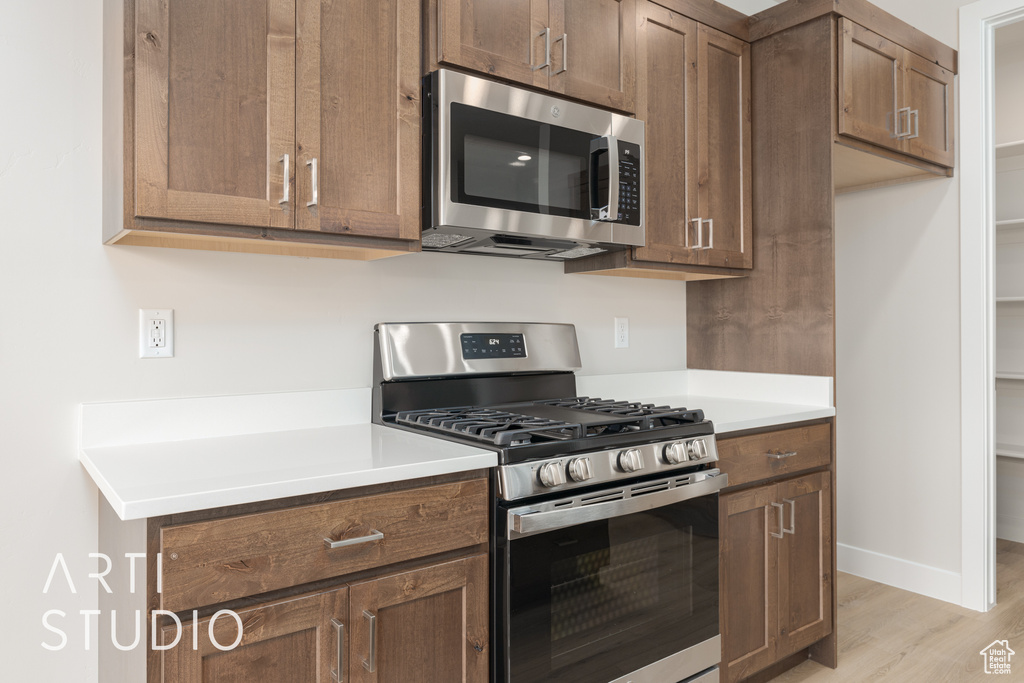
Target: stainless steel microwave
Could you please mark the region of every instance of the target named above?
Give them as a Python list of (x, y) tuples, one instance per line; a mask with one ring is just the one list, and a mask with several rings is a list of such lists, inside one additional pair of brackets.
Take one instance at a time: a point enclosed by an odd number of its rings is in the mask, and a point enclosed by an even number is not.
[(644, 123), (626, 116), (448, 70), (439, 70), (426, 77), (424, 97), (425, 171), (423, 250), (563, 260), (644, 244)]

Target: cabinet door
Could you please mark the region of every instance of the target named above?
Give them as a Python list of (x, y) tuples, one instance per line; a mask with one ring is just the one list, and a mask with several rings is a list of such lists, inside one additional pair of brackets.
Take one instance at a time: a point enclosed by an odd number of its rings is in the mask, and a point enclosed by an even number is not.
[[(438, 63), (453, 65), (516, 82), (547, 88), (550, 68), (541, 66), (545, 61), (545, 29), (548, 25), (548, 11), (547, 0), (436, 0), (438, 17), (437, 57)], [(547, 42), (549, 56), (552, 37), (548, 31)]]
[[(348, 589), (343, 587), (329, 592), (291, 599), (239, 611), (238, 615), (242, 622), (243, 638), (236, 647), (224, 651), (237, 639), (237, 623), (228, 615), (221, 615), (215, 621), (213, 634), (219, 649), (209, 637), (209, 618), (198, 621), (198, 649), (193, 649), (193, 624), (185, 621), (177, 644), (163, 653), (162, 680), (166, 683), (247, 683), (253, 681), (264, 683), (330, 683), (339, 666), (344, 667), (345, 644)], [(161, 641), (165, 646), (175, 641), (178, 630), (173, 625), (162, 629)]]
[(552, 34), (550, 90), (602, 106), (630, 112), (634, 110), (635, 90), (635, 64), (636, 18), (635, 0), (550, 0), (549, 18)]
[(421, 163), (420, 148), (420, 14), (417, 0), (382, 2), (375, 0), (350, 0), (335, 3), (318, 0), (298, 0), (298, 86), (296, 195), (297, 227), (303, 230), (403, 239), (419, 239)]
[(903, 142), (905, 151), (909, 154), (948, 167), (954, 166), (953, 85), (953, 74), (949, 71), (905, 49), (901, 73), (903, 77), (903, 107), (910, 107), (907, 125), (909, 135)]
[(783, 504), (784, 536), (780, 543), (778, 585), (779, 589), (779, 633), (778, 658), (785, 657), (819, 640), (830, 633), (832, 620), (831, 560), (832, 542), (830, 473), (825, 472), (805, 476), (778, 484), (777, 501)]
[(652, 2), (642, 2), (638, 11), (637, 46), (637, 117), (645, 122), (645, 218), (646, 246), (635, 249), (636, 259), (648, 261), (695, 264), (699, 261), (697, 233), (692, 222), (697, 206), (696, 180), (697, 156), (696, 130), (697, 116), (697, 23)]
[(698, 159), (697, 164), (698, 210), (701, 226), (698, 237), (702, 238), (701, 263), (705, 265), (739, 268), (753, 267), (752, 218), (752, 168), (750, 53), (749, 44), (700, 24), (698, 48)]
[(295, 0), (136, 0), (135, 137), (135, 216), (252, 226), (293, 227), (291, 174), (284, 169), (294, 170), (295, 48)]
[(722, 638), (722, 676), (724, 681), (736, 681), (775, 662), (778, 604), (776, 577), (778, 569), (778, 537), (781, 533), (777, 511), (771, 504), (776, 498), (777, 488), (773, 484), (720, 496), (720, 576), (721, 592), (720, 615)]
[(900, 112), (898, 126), (894, 118), (899, 106), (898, 71), (903, 48), (842, 17), (839, 21), (842, 42), (839, 52), (839, 92), (838, 133), (891, 149), (900, 151), (901, 141), (896, 138), (896, 132), (906, 130), (908, 111)]
[(355, 682), (402, 683), (413, 681), (424, 683), (486, 682), (488, 673), (489, 640), (488, 619), (488, 573), (485, 554), (471, 557), (351, 585), (351, 680)]

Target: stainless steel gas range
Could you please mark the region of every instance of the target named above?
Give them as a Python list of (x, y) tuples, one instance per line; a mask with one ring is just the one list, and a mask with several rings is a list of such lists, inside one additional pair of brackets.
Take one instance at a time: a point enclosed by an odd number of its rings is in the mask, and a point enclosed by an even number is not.
[(375, 422), (496, 450), (499, 464), (492, 474), (491, 599), (492, 680), (499, 683), (717, 682), (720, 657), (718, 573), (718, 492), (726, 486), (726, 476), (715, 467), (718, 458), (713, 426), (702, 411), (576, 396), (575, 372), (581, 365), (574, 326), (543, 323), (388, 323), (375, 326), (373, 416)]

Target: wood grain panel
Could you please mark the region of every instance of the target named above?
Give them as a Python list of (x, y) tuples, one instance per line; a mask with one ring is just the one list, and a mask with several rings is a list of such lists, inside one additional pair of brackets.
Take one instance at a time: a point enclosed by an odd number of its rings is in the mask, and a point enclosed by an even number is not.
[(897, 109), (905, 107), (899, 88), (899, 66), (903, 52), (901, 48), (878, 35), (846, 19), (839, 19), (841, 41), (839, 48), (839, 91), (841, 99), (838, 112), (838, 133), (860, 139), (883, 147), (897, 150), (901, 149), (901, 140), (896, 137), (897, 129), (905, 131), (910, 124), (908, 112), (900, 112), (897, 123)]
[(720, 578), (721, 588), (720, 619), (722, 634), (722, 677), (724, 681), (736, 681), (771, 664), (775, 660), (778, 602), (775, 581), (778, 569), (778, 545), (769, 533), (780, 533), (771, 503), (775, 499), (776, 487), (770, 485), (735, 493), (723, 494), (720, 499)]
[(750, 45), (706, 26), (700, 26), (698, 37), (698, 130), (697, 134), (698, 156), (697, 174), (699, 218), (709, 221), (704, 229), (704, 248), (700, 252), (701, 263), (710, 266), (751, 268), (753, 264), (752, 219), (752, 158)]
[(166, 3), (155, 0), (140, 0), (137, 6), (135, 33), (136, 64), (134, 102), (135, 110), (135, 215), (140, 216), (241, 225), (291, 227), (290, 205), (276, 202), (284, 193), (283, 164), (277, 162), (284, 153), (294, 157), (294, 0), (264, 0), (256, 12), (250, 3), (235, 1)]
[(636, 0), (549, 0), (549, 21), (552, 32), (552, 62), (549, 79), (550, 90), (606, 107), (631, 112), (635, 105), (635, 86)]
[[(818, 424), (809, 426), (775, 430), (753, 435), (718, 439), (717, 444), (720, 461), (719, 466), (727, 475), (731, 487), (829, 465), (831, 461), (832, 437), (831, 424)], [(795, 455), (779, 458), (771, 456), (793, 453)]]
[[(478, 480), (428, 487), (362, 498), (167, 527), (160, 532), (163, 567), (162, 609), (177, 611), (207, 605), (341, 575), (481, 543), (487, 539), (487, 481)], [(384, 533), (383, 539), (335, 549), (326, 548), (324, 539), (338, 540), (365, 537), (375, 530)]]
[(752, 46), (753, 161), (757, 168), (753, 175), (754, 267), (748, 278), (697, 282), (687, 286), (687, 351), (689, 368), (819, 375), (834, 375), (834, 274), (832, 167), (835, 50), (832, 20), (827, 16), (768, 37)]
[(645, 122), (645, 216), (646, 246), (634, 249), (637, 260), (698, 264), (697, 235), (691, 220), (697, 209), (697, 25), (694, 21), (651, 2), (643, 2), (640, 6), (638, 21), (637, 117)]
[(728, 34), (744, 41), (749, 41), (749, 18), (746, 14), (713, 0), (658, 0), (657, 4), (671, 11)]
[[(488, 674), (489, 642), (488, 611), (488, 573), (486, 555), (477, 555), (447, 563), (351, 585), (352, 643), (352, 680), (356, 682), (416, 681), (420, 683), (485, 683)], [(376, 656), (371, 666), (359, 666), (363, 662), (370, 664), (371, 629), (369, 615), (373, 615), (376, 629)]]
[[(337, 633), (332, 626), (332, 618), (346, 623), (348, 616), (348, 589), (343, 587), (328, 592), (285, 600), (237, 612), (242, 624), (243, 637), (238, 646), (225, 652), (217, 648), (209, 636), (210, 617), (198, 621), (198, 632), (194, 634), (191, 620), (184, 621), (180, 640), (176, 646), (163, 653), (162, 680), (172, 683), (241, 683), (251, 681), (272, 681), (276, 683), (331, 683), (331, 668), (337, 668)], [(223, 648), (231, 645), (237, 637), (237, 623), (229, 616), (221, 616), (214, 622), (214, 638)], [(161, 631), (161, 643), (166, 646), (173, 642), (178, 632), (176, 627), (170, 625)], [(192, 646), (194, 636), (198, 639), (199, 648), (194, 650)]]
[(903, 106), (911, 107), (913, 116), (913, 132), (917, 137), (905, 139), (903, 148), (907, 153), (950, 168), (954, 167), (954, 93), (952, 72), (928, 61), (909, 51), (903, 50)]
[(546, 68), (534, 70), (531, 66), (543, 64), (545, 58), (543, 38), (539, 35), (548, 24), (547, 0), (437, 0), (437, 21), (432, 29), (437, 35), (437, 61), (524, 84), (547, 88), (550, 69)]
[(832, 629), (832, 566), (831, 473), (821, 472), (778, 483), (778, 502), (784, 504), (783, 515), (787, 532), (782, 540), (779, 556), (779, 636), (777, 657), (782, 657), (801, 650), (829, 634)]
[[(420, 232), (420, 39), (419, 4), (414, 0), (381, 3), (369, 0), (335, 3), (301, 0), (299, 4), (299, 90), (298, 137), (297, 199), (299, 229), (400, 239), (418, 239)], [(318, 164), (317, 201), (313, 206), (313, 160)]]

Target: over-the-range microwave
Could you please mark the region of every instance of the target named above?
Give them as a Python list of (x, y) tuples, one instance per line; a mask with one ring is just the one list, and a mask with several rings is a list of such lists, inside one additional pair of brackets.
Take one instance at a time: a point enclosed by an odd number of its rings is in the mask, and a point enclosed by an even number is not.
[(644, 244), (644, 123), (626, 116), (448, 70), (439, 70), (426, 77), (424, 87), (424, 228), (421, 242), (424, 250), (563, 260)]

